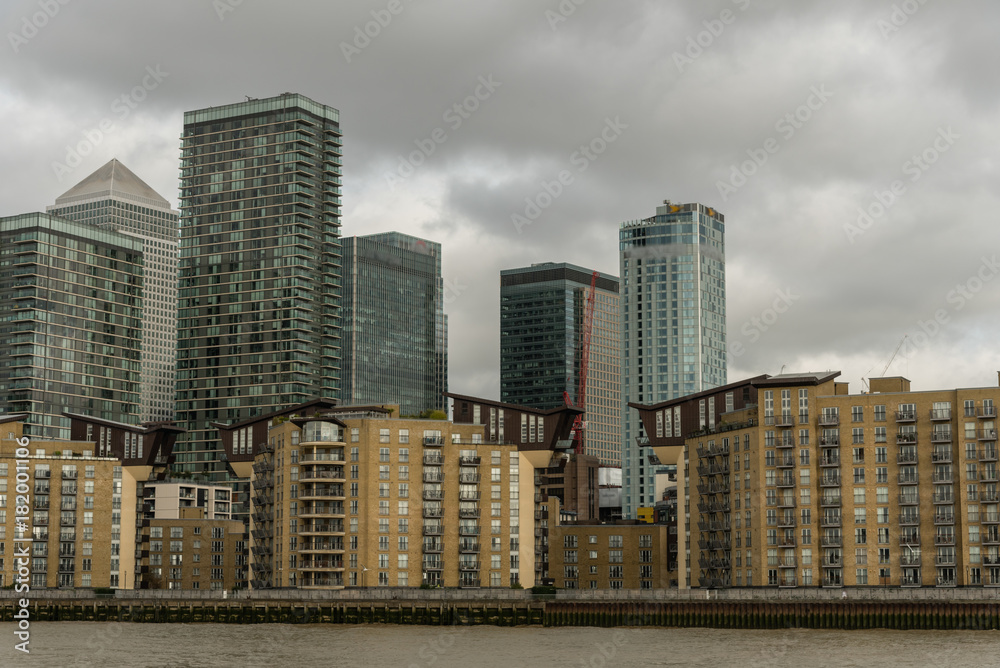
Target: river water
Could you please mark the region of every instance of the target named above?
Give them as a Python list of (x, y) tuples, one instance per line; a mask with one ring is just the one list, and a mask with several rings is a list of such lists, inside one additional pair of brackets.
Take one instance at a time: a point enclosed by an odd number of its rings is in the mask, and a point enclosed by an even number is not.
[(268, 668), (345, 666), (465, 668), (538, 666), (554, 667), (654, 666), (755, 668), (817, 666), (900, 668), (977, 668), (1000, 665), (1000, 631), (849, 631), (829, 630), (627, 629), (465, 626), (445, 627), (378, 625), (276, 625), (156, 624), (77, 622), (40, 622), (31, 624), (30, 656), (14, 649), (13, 624), (0, 624), (0, 667), (29, 666), (118, 668), (263, 666)]

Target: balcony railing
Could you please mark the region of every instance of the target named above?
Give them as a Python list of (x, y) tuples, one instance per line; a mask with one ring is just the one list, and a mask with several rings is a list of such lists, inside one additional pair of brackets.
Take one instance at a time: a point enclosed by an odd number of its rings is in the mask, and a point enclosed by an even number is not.
[(838, 466), (840, 465), (840, 460), (839, 455), (833, 454), (831, 455), (824, 455), (819, 458), (819, 466), (823, 467)]
[(824, 495), (820, 497), (820, 506), (833, 507), (837, 507), (841, 506), (842, 502), (841, 496), (828, 496)]
[(920, 541), (919, 532), (901, 532), (899, 539), (900, 546), (920, 546)]
[(481, 461), (481, 456), (459, 456), (459, 464), (463, 466), (476, 466), (480, 465)]
[(919, 483), (919, 474), (908, 474), (900, 473), (898, 476), (898, 484), (903, 485), (915, 485)]
[(932, 462), (937, 463), (952, 463), (952, 453), (950, 449), (945, 450), (936, 450), (932, 452)]
[(920, 522), (920, 518), (918, 513), (904, 513), (899, 516), (899, 524), (902, 526), (919, 526)]
[(828, 527), (832, 528), (841, 527), (842, 523), (842, 516), (838, 514), (839, 515), (822, 515), (820, 523), (821, 527)]
[(897, 454), (897, 464), (910, 464), (917, 463), (917, 454), (914, 450), (913, 452), (908, 451), (906, 452), (901, 452)]
[(977, 431), (977, 438), (980, 440), (996, 440), (997, 436), (997, 429), (983, 429)]
[(931, 443), (950, 443), (952, 439), (950, 431), (944, 431), (936, 430), (932, 431), (931, 438)]
[(827, 487), (840, 486), (841, 482), (841, 476), (838, 474), (825, 474), (820, 477), (820, 487)]
[(916, 444), (917, 440), (917, 434), (914, 432), (903, 432), (901, 433), (897, 433), (896, 438), (896, 444)]
[(917, 418), (915, 411), (896, 411), (895, 414), (896, 418), (896, 422), (915, 422)]
[(935, 533), (935, 545), (954, 545), (955, 541), (955, 533)]
[(819, 446), (839, 446), (840, 441), (839, 436), (829, 435), (831, 436), (821, 436), (819, 439)]
[(951, 420), (951, 408), (947, 409), (930, 409), (930, 416), (931, 420)]
[(919, 505), (919, 497), (915, 494), (901, 494), (899, 497), (899, 505)]
[(444, 461), (444, 457), (439, 454), (424, 454), (422, 460), (424, 465), (438, 466), (443, 465)]
[(950, 483), (954, 482), (954, 477), (951, 471), (947, 472), (935, 472), (933, 475), (933, 483)]
[(839, 414), (825, 413), (821, 413), (818, 417), (818, 424), (821, 426), (834, 426), (839, 425), (840, 421), (839, 418)]
[(996, 407), (992, 405), (988, 406), (979, 406), (977, 413), (978, 417), (983, 418), (995, 418), (997, 415)]
[(444, 443), (443, 437), (439, 436), (424, 436), (423, 439), (423, 445), (428, 446), (441, 447)]

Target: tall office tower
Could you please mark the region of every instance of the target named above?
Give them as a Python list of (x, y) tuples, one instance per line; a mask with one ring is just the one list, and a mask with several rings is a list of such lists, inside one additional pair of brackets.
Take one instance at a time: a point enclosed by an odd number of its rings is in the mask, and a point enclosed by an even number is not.
[(447, 323), (443, 308), (443, 286), (440, 244), (395, 232), (343, 239), (343, 282), (342, 317), (343, 357), (342, 368), (343, 402), (353, 404), (398, 403), (402, 415), (416, 415), (429, 410), (447, 411), (447, 401), (443, 394), (447, 389)]
[(144, 270), (139, 420), (143, 422), (170, 420), (174, 417), (175, 398), (178, 243), (177, 239), (178, 213), (171, 209), (168, 202), (117, 160), (113, 159), (58, 198), (53, 206), (47, 207), (47, 213), (139, 238), (142, 242)]
[(31, 213), (0, 219), (0, 409), (3, 413), (28, 413), (24, 433), (37, 437), (69, 440), (71, 422), (63, 414), (64, 410), (124, 423), (137, 424), (140, 412), (140, 359), (142, 343), (143, 241), (133, 236), (70, 221), (44, 213)]
[[(175, 471), (195, 474), (214, 483), (231, 480), (213, 421), (237, 422), (318, 397), (336, 397), (339, 389), (339, 324), (341, 136), (338, 111), (297, 94), (288, 93), (275, 97), (186, 112), (181, 143), (180, 246), (178, 335), (177, 420), (188, 432), (177, 440)], [(233, 516), (246, 512), (246, 498), (237, 485)]]
[(623, 376), (622, 411), (624, 425), (622, 447), (623, 489), (623, 515), (634, 519), (638, 508), (655, 504), (655, 467), (641, 451), (637, 439), (646, 438), (637, 415), (626, 407), (631, 402), (651, 404), (726, 384), (726, 317), (724, 237), (724, 215), (702, 204), (672, 204), (668, 199), (650, 218), (622, 223), (620, 230), (620, 262), (622, 282), (622, 332), (621, 367)]
[[(568, 392), (575, 405), (579, 403), (578, 393), (584, 317), (593, 271), (567, 263), (544, 263), (501, 271), (500, 328), (501, 401), (541, 409), (564, 406), (564, 392)], [(587, 422), (585, 434), (585, 453), (599, 457), (603, 465), (620, 466), (621, 418), (619, 281), (617, 277), (601, 274), (596, 281), (585, 403)]]

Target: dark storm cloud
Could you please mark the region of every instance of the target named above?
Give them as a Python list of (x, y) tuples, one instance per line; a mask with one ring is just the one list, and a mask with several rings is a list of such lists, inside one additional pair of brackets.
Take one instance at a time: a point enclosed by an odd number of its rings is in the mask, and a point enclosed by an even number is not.
[[(889, 372), (910, 373), (916, 388), (995, 383), (998, 278), (990, 274), (990, 258), (997, 247), (998, 62), (1000, 9), (995, 2), (784, 2), (757, 0), (669, 3), (530, 0), (511, 2), (261, 2), (225, 0), (176, 3), (122, 1), (67, 2), (27, 39), (22, 34), (41, 6), (37, 0), (13, 2), (4, 14), (0, 109), (8, 133), (3, 159), (4, 215), (39, 209), (109, 159), (116, 156), (176, 204), (178, 144), (183, 111), (295, 90), (341, 110), (344, 135), (344, 233), (349, 235), (394, 229), (442, 241), (450, 320), (452, 390), (497, 395), (499, 269), (544, 261), (567, 261), (618, 274), (618, 224), (651, 215), (662, 199), (705, 202), (726, 214), (729, 342), (743, 347), (731, 356), (730, 380), (762, 371), (842, 369), (855, 390), (863, 373), (881, 370), (904, 335), (927, 341), (895, 361)], [(101, 138), (67, 175), (52, 167), (89, 138)], [(142, 84), (150, 66), (168, 74), (151, 89)]]

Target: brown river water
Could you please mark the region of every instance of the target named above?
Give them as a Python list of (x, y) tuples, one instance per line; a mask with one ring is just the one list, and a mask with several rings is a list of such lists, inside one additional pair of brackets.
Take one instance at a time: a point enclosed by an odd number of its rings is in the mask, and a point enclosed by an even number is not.
[(560, 628), (468, 626), (441, 627), (378, 625), (283, 625), (147, 624), (100, 622), (38, 622), (30, 625), (30, 655), (15, 650), (14, 624), (0, 624), (0, 667), (31, 666), (116, 668), (265, 666), (269, 668), (345, 666), (465, 668), (538, 666), (555, 667), (656, 666), (735, 668), (845, 666), (889, 668), (945, 668), (1000, 667), (1000, 631), (781, 630)]

